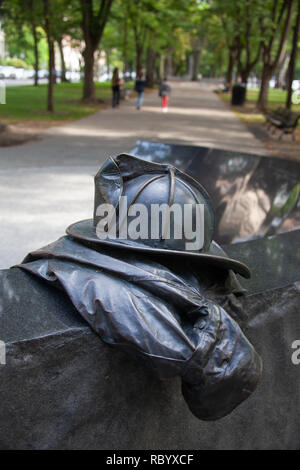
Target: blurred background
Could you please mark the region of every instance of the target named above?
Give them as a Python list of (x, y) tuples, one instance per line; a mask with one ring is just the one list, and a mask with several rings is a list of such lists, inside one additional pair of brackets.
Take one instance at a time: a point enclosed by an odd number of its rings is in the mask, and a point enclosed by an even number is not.
[[(228, 93), (235, 82), (244, 83), (251, 91), (247, 97), (262, 110), (271, 102), (282, 103), (288, 108), (299, 105), (300, 99), (297, 94), (300, 84), (300, 60), (298, 56), (300, 4), (298, 0), (0, 0), (0, 79), (5, 80), (6, 86), (25, 85), (49, 85), (45, 108), (50, 112), (55, 111), (55, 99), (59, 110), (62, 98), (58, 92), (54, 97), (54, 84), (69, 85), (63, 89), (70, 97), (66, 106), (64, 119), (72, 119), (72, 100), (79, 98), (92, 102), (96, 97), (105, 99), (107, 86), (112, 77), (113, 68), (118, 67), (125, 82), (131, 82), (142, 69), (145, 74), (148, 88), (153, 88), (165, 75), (198, 81), (202, 78), (216, 78), (222, 81), (223, 87), (219, 90)], [(34, 99), (29, 91), (22, 96), (24, 108), (27, 95), (31, 106), (42, 99), (43, 92), (36, 91)], [(7, 109), (1, 110), (4, 120), (14, 119), (14, 112)], [(82, 114), (90, 113), (83, 106)]]

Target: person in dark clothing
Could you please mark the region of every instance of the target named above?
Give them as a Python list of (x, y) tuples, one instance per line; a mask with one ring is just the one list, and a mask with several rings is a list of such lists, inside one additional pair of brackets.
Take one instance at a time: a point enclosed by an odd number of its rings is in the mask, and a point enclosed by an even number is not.
[(119, 69), (117, 68), (115, 68), (113, 72), (112, 83), (112, 106), (113, 108), (119, 106), (120, 96), (120, 86)]
[(138, 75), (135, 85), (135, 89), (138, 94), (136, 107), (140, 111), (143, 101), (144, 90), (146, 85), (146, 80), (145, 82), (143, 74), (141, 71)]

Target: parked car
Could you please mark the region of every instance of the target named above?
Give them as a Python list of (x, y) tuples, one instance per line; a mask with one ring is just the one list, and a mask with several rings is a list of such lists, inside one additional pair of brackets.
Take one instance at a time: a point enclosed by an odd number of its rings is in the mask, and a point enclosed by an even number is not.
[(24, 72), (24, 77), (22, 77), (26, 79), (30, 79), (34, 78), (35, 74), (35, 71), (32, 69), (25, 69)]
[(42, 78), (48, 78), (49, 73), (48, 70), (44, 69), (40, 69), (38, 73), (38, 78), (44, 79)]
[(72, 71), (66, 71), (66, 79), (72, 82), (77, 82), (81, 80), (81, 76), (80, 72)]
[(14, 78), (17, 79), (24, 79), (25, 77), (25, 69), (23, 68), (18, 68), (14, 67)]
[(16, 77), (15, 68), (11, 66), (0, 66), (0, 78), (5, 79), (15, 79)]
[(110, 80), (111, 80), (111, 78), (112, 74), (104, 73), (100, 74), (98, 77), (98, 81), (100, 82), (104, 82)]

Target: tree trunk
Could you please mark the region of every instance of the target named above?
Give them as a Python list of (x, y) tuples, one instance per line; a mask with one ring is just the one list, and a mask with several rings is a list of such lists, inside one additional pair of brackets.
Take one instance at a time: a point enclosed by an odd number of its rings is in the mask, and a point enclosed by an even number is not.
[(193, 50), (192, 53), (192, 73), (191, 80), (194, 81), (198, 81), (199, 68), (200, 60), (200, 50)]
[(198, 81), (199, 70), (201, 54), (205, 41), (205, 36), (201, 35), (202, 36), (192, 37), (191, 40), (191, 46), (192, 50), (191, 54), (192, 60), (192, 69), (191, 80), (194, 81)]
[(96, 98), (94, 80), (94, 51), (92, 47), (87, 45), (86, 43), (86, 47), (83, 53), (84, 61), (84, 75), (83, 98), (85, 100), (95, 100)]
[(49, 58), (48, 66), (49, 72), (48, 83), (47, 106), (47, 111), (52, 112), (54, 111), (53, 97), (54, 77), (54, 42), (52, 38), (49, 14), (49, 0), (43, 0), (44, 6), (44, 15), (45, 29), (47, 37), (48, 48)]
[(49, 69), (48, 88), (47, 105), (47, 109), (49, 112), (53, 112), (54, 110), (53, 90), (54, 88), (54, 44), (53, 40), (49, 39), (48, 41), (49, 57)]
[(231, 89), (232, 87), (233, 77), (233, 73), (235, 62), (235, 54), (231, 51), (229, 51), (229, 58), (226, 76), (226, 83), (228, 88)]
[(61, 82), (65, 82), (69, 81), (66, 79), (66, 68), (64, 56), (62, 40), (61, 38), (58, 42), (59, 49), (60, 53), (61, 65)]
[(161, 53), (160, 55), (159, 70), (159, 79), (162, 80), (165, 76), (165, 64), (164, 57)]
[(39, 65), (39, 60), (38, 43), (38, 39), (37, 34), (36, 27), (33, 23), (32, 25), (32, 32), (34, 40), (34, 56), (35, 60), (34, 67), (35, 72), (34, 79), (34, 86), (38, 86), (38, 82), (39, 78), (38, 79)]
[[(293, 7), (293, 0), (286, 0), (282, 7), (286, 9), (286, 14), (281, 33), (280, 38), (278, 38), (278, 44), (276, 53), (274, 54), (274, 42), (272, 37), (269, 42), (270, 43), (264, 45), (263, 62), (263, 70), (262, 74), (261, 87), (258, 99), (256, 106), (263, 111), (266, 110), (268, 93), (269, 83), (270, 80), (276, 71), (278, 64), (282, 61), (285, 51), (285, 47), (288, 34), (290, 27), (292, 15)], [(284, 15), (281, 15), (277, 26), (279, 27), (282, 19)], [(273, 60), (271, 59), (272, 55), (275, 55), (275, 59)]]
[(123, 68), (123, 72), (126, 79), (126, 75), (128, 68), (127, 58), (128, 54), (127, 49), (128, 51), (128, 25), (127, 14), (125, 14), (124, 21), (123, 39), (122, 50)]
[(129, 73), (129, 77), (131, 81), (132, 79), (132, 77), (134, 65), (132, 60), (130, 60), (128, 64)]
[(160, 72), (160, 57), (159, 53), (156, 52), (155, 56), (154, 67), (154, 81), (158, 83), (161, 79)]
[(272, 77), (273, 73), (273, 70), (265, 64), (263, 68), (263, 70), (261, 80), (261, 85), (258, 100), (256, 105), (259, 110), (265, 111), (267, 106), (268, 98), (269, 82)]
[(110, 72), (110, 52), (108, 48), (105, 52), (106, 56), (106, 69), (108, 76)]
[(251, 68), (249, 67), (250, 68), (242, 69), (240, 73), (242, 82), (243, 83), (247, 85), (250, 73), (251, 73)]
[(295, 67), (297, 56), (297, 48), (299, 32), (300, 22), (300, 0), (298, 0), (297, 7), (297, 13), (296, 20), (293, 31), (292, 49), (289, 62), (287, 74), (287, 92), (286, 107), (291, 110), (292, 100), (292, 92), (293, 94), (292, 84), (294, 79)]
[(147, 51), (146, 70), (146, 83), (147, 87), (152, 88), (154, 87), (154, 74), (155, 64), (156, 54), (154, 50), (149, 47)]
[(287, 73), (289, 63), (290, 55), (288, 52), (286, 52), (282, 61), (280, 65), (279, 66), (278, 77), (276, 81), (276, 86), (277, 88), (286, 89), (286, 85)]
[(167, 55), (166, 64), (166, 74), (168, 77), (172, 76), (173, 72), (173, 60), (172, 53), (170, 50)]
[(94, 74), (94, 54), (98, 47), (109, 15), (113, 0), (101, 0), (98, 4), (98, 11), (95, 11), (95, 2), (92, 0), (80, 0), (82, 16), (82, 21), (81, 25), (85, 44), (85, 48), (83, 53), (84, 61), (84, 75), (83, 98), (85, 100), (89, 100), (94, 101), (96, 97), (95, 95)]
[(143, 46), (141, 43), (137, 42), (136, 45), (136, 72), (137, 78), (142, 71), (142, 62)]
[(192, 54), (190, 53), (186, 53), (186, 71), (187, 77), (191, 78), (192, 74), (193, 61)]
[(53, 66), (53, 83), (56, 84), (57, 82), (56, 68), (56, 64), (55, 47), (55, 43), (53, 40), (53, 60), (52, 58)]

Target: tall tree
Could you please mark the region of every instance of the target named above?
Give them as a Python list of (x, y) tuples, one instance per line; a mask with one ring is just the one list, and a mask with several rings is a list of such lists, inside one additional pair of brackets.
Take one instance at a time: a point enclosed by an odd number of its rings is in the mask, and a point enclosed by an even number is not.
[(55, 72), (54, 67), (55, 67), (54, 44), (54, 39), (52, 25), (50, 8), (50, 4), (49, 0), (43, 0), (44, 12), (44, 25), (47, 37), (49, 57), (48, 62), (48, 69), (49, 73), (48, 80), (47, 106), (49, 112), (54, 112), (54, 102), (53, 98), (54, 80), (54, 76)]
[[(34, 55), (35, 61), (34, 68), (35, 72), (34, 81), (34, 85), (38, 87), (39, 61), (39, 49), (38, 51), (39, 35), (37, 29), (39, 25), (41, 16), (40, 6), (36, 0), (25, 0), (28, 5), (28, 17), (31, 28), (33, 38), (34, 46)], [(23, 6), (24, 8), (24, 1)]]
[[(151, 73), (150, 71), (151, 63), (154, 67), (155, 57), (156, 53), (160, 53), (164, 56), (169, 56), (170, 63), (170, 50), (174, 51), (173, 32), (178, 22), (178, 18), (185, 7), (185, 3), (189, 3), (195, 0), (164, 0), (126, 0), (125, 2), (127, 13), (133, 33), (135, 43), (136, 57), (136, 74), (142, 71), (145, 61), (147, 69), (146, 74), (150, 77)], [(148, 81), (152, 82), (152, 77)]]
[(234, 68), (236, 64), (238, 74), (243, 83), (247, 84), (248, 79), (251, 72), (258, 62), (261, 55), (262, 43), (259, 32), (259, 25), (265, 13), (265, 0), (237, 0), (235, 3), (230, 0), (214, 0), (212, 11), (219, 17), (225, 34), (225, 38), (228, 50), (228, 64), (226, 76), (226, 83), (231, 88)]
[(205, 36), (201, 35), (200, 31), (199, 31), (197, 36), (192, 36), (191, 38), (192, 58), (192, 71), (191, 80), (193, 81), (198, 81), (200, 63), (201, 57), (201, 53), (203, 49), (205, 42)]
[(289, 110), (291, 108), (292, 100), (292, 93), (293, 91), (292, 86), (294, 78), (295, 71), (295, 67), (297, 56), (297, 51), (300, 23), (300, 0), (297, 0), (297, 8), (295, 21), (293, 29), (292, 49), (291, 51), (289, 63), (287, 73), (287, 93), (286, 106)]
[(95, 100), (94, 69), (94, 54), (99, 45), (105, 26), (107, 22), (113, 1), (114, 0), (101, 0), (96, 8), (96, 0), (80, 0), (82, 19), (81, 24), (85, 45), (83, 53), (84, 61), (84, 74), (83, 97), (84, 100)]
[[(152, 87), (155, 80), (162, 76), (157, 71), (160, 60), (162, 73), (162, 68), (178, 70), (178, 64), (174, 62), (174, 56), (182, 62), (180, 68), (185, 61), (185, 51), (190, 49), (189, 31), (192, 25), (196, 32), (198, 27), (192, 7), (199, 9), (199, 0), (115, 0), (101, 43), (101, 45), (107, 53), (117, 49), (122, 54), (123, 64), (123, 72), (131, 69), (134, 62), (137, 74), (146, 67), (146, 76), (147, 86)], [(175, 67), (170, 67), (172, 62)]]
[(184, 20), (186, 28), (189, 32), (190, 36), (191, 54), (191, 80), (196, 81), (198, 80), (201, 57), (204, 47), (206, 39), (207, 31), (207, 21), (209, 17), (208, 13), (210, 10), (210, 3), (205, 0), (201, 2), (194, 1), (186, 2), (185, 8), (185, 12), (184, 12), (186, 16)]
[(154, 82), (155, 78), (154, 76), (155, 72), (155, 68), (156, 54), (155, 48), (150, 45), (149, 45), (147, 49), (146, 66), (146, 81), (147, 87), (152, 88), (154, 87)]
[(238, 53), (240, 53), (238, 42), (240, 31), (240, 25), (237, 20), (237, 9), (240, 5), (234, 5), (228, 0), (214, 0), (211, 12), (220, 22), (222, 29), (218, 28), (218, 22), (212, 22), (211, 28), (214, 33), (214, 35), (224, 40), (224, 44), (220, 45), (227, 48), (227, 66), (225, 78), (226, 86), (231, 90), (233, 79), (234, 69), (238, 61)]
[(78, 4), (71, 2), (68, 0), (51, 0), (51, 5), (52, 31), (54, 39), (59, 51), (61, 68), (61, 81), (66, 83), (66, 67), (64, 53), (64, 36), (72, 37), (72, 39), (82, 41), (82, 36), (81, 29), (79, 26), (80, 16), (78, 10)]
[(293, 0), (273, 0), (266, 2), (269, 9), (270, 17), (264, 17), (261, 21), (261, 36), (263, 39), (262, 53), (263, 63), (263, 67), (261, 79), (261, 85), (259, 95), (257, 102), (257, 107), (262, 110), (266, 110), (268, 94), (269, 83), (283, 57), (285, 50), (285, 46), (290, 28), (293, 6)]
[(66, 82), (68, 81), (66, 77), (66, 67), (64, 55), (63, 46), (63, 38), (59, 38), (57, 42), (59, 48), (61, 64), (61, 82)]
[(238, 72), (243, 83), (247, 84), (251, 72), (259, 61), (261, 54), (263, 43), (262, 39), (258, 36), (259, 27), (264, 15), (264, 9), (261, 0), (245, 0), (239, 3), (239, 7), (237, 7), (237, 20), (240, 26), (240, 33), (237, 37), (236, 44), (237, 42), (237, 60)]
[(143, 56), (145, 49), (146, 40), (148, 31), (149, 17), (152, 13), (148, 9), (154, 7), (153, 1), (141, 0), (126, 0), (125, 3), (126, 9), (126, 13), (130, 21), (130, 22), (134, 37), (136, 57), (136, 73), (137, 77), (142, 71), (143, 67)]
[[(128, 13), (125, 0), (114, 0), (108, 21), (106, 25), (105, 30), (100, 43), (100, 48), (104, 49), (106, 56), (106, 63), (111, 62), (111, 65), (118, 66), (125, 73), (129, 72), (130, 65), (135, 59), (135, 48), (133, 34), (128, 16)], [(124, 62), (121, 66), (120, 62)]]
[[(3, 0), (3, 9), (4, 15), (7, 21), (6, 27), (11, 26), (15, 32), (15, 34), (21, 37), (24, 42), (24, 28), (28, 28), (31, 32), (33, 40), (34, 64), (35, 75), (34, 82), (35, 86), (38, 86), (39, 59), (39, 42), (41, 35), (38, 30), (42, 23), (42, 10), (40, 0)], [(24, 43), (24, 48), (26, 48)]]

